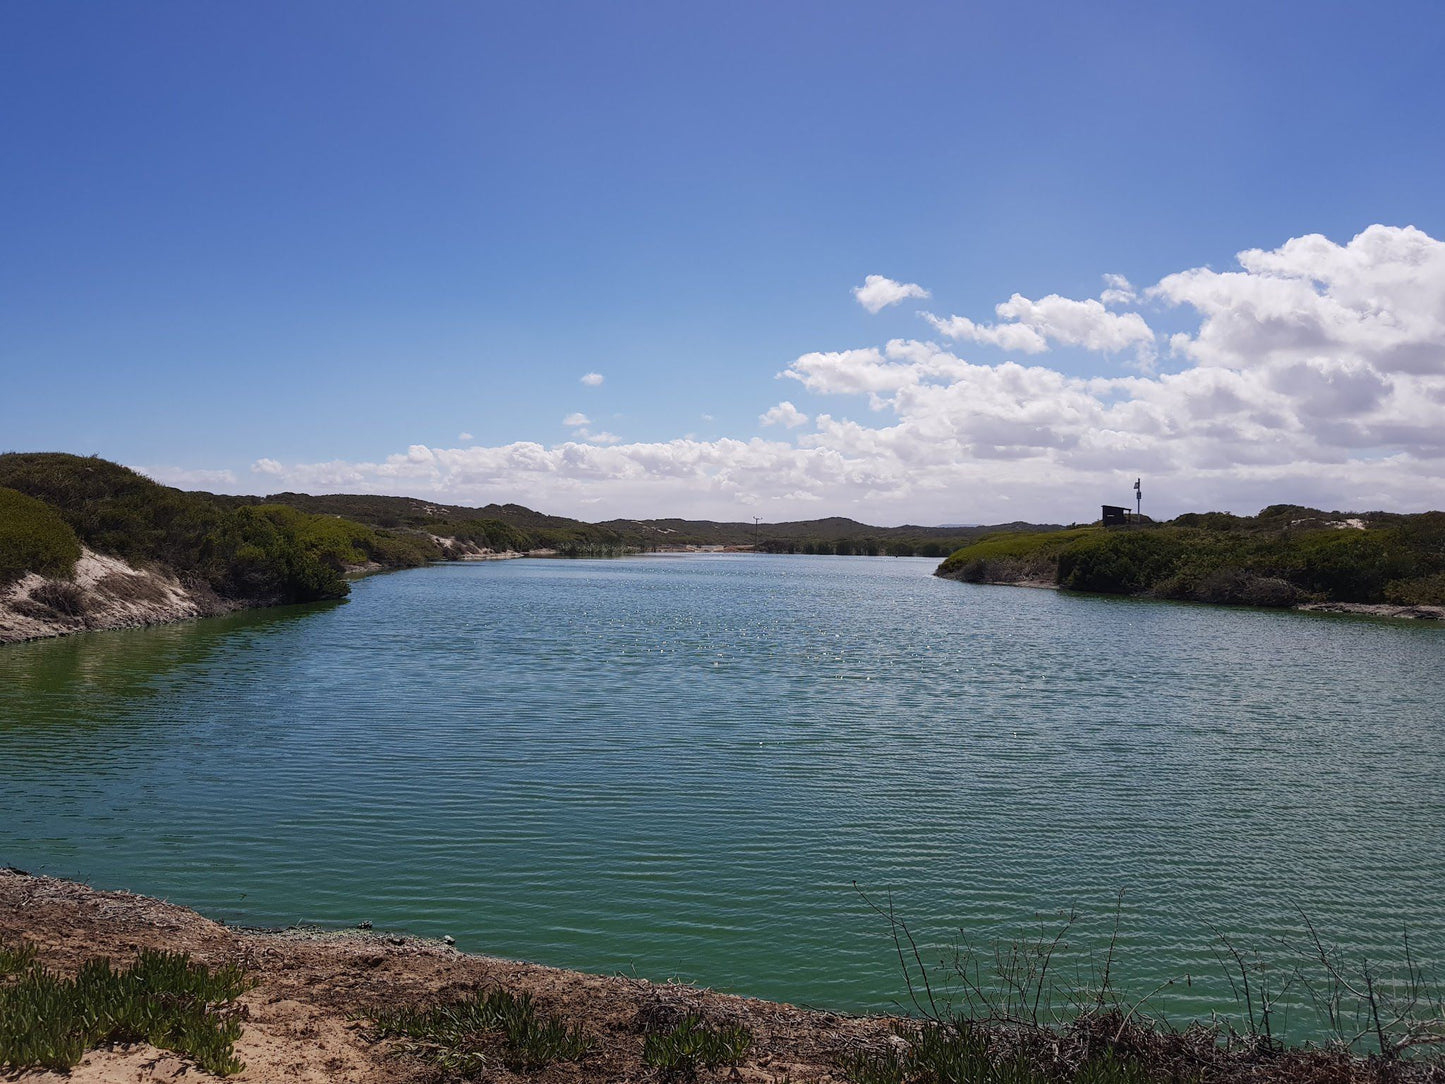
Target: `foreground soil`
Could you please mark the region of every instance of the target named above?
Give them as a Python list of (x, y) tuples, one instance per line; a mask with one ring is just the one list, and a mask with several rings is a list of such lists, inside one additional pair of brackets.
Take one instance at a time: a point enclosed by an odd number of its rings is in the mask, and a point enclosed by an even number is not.
[[(99, 891), (77, 883), (0, 869), (0, 940), (33, 944), (44, 967), (69, 974), (87, 958), (107, 955), (116, 964), (129, 962), (144, 947), (186, 952), (206, 965), (239, 964), (257, 985), (241, 998), (246, 1028), (235, 1049), (247, 1068), (229, 1079), (240, 1082), (415, 1082), (427, 1084), (453, 1078), (369, 1034), (370, 1015), (376, 1010), (456, 999), (491, 986), (532, 995), (542, 1015), (559, 1017), (588, 1033), (594, 1043), (583, 1059), (524, 1074), (489, 1065), (481, 1079), (504, 1082), (658, 1081), (660, 1076), (641, 1059), (645, 1036), (697, 1013), (710, 1025), (745, 1025), (755, 1041), (742, 1065), (700, 1072), (697, 1080), (832, 1084), (846, 1080), (838, 1063), (847, 1054), (905, 1046), (893, 1031), (898, 1018), (847, 1016), (621, 976), (600, 976), (466, 954), (434, 941), (386, 932), (260, 931), (227, 927), (180, 906), (128, 893)], [(1103, 1045), (1147, 1068), (1148, 1080), (1352, 1084), (1356, 1081), (1445, 1083), (1445, 1068), (1438, 1062), (1382, 1062), (1331, 1051), (1266, 1051), (1248, 1045), (1224, 1051), (1211, 1031), (1158, 1032), (1114, 1016), (1083, 1020), (1066, 1034), (996, 1034), (1001, 1048), (1026, 1049), (1034, 1061), (1070, 1079), (1074, 1068)], [(8, 1080), (106, 1084), (215, 1080), (184, 1058), (146, 1045), (92, 1051), (69, 1075), (33, 1071), (1, 1077)]]
[[(648, 1027), (669, 1026), (694, 1011), (713, 1023), (742, 1023), (754, 1033), (754, 1048), (735, 1075), (727, 1068), (712, 1074), (721, 1081), (842, 1081), (833, 1067), (840, 1052), (889, 1040), (886, 1020), (848, 1017), (620, 976), (597, 976), (461, 953), (443, 944), (404, 935), (359, 931), (338, 934), (313, 931), (262, 932), (227, 927), (177, 905), (126, 893), (100, 891), (75, 883), (0, 869), (0, 938), (37, 945), (40, 964), (68, 973), (90, 956), (105, 955), (120, 964), (144, 947), (184, 951), (206, 964), (238, 963), (258, 985), (242, 997), (247, 1023), (235, 1050), (247, 1069), (226, 1079), (241, 1082), (429, 1082), (444, 1078), (433, 1067), (394, 1054), (393, 1043), (369, 1041), (366, 1024), (369, 1010), (457, 998), (483, 987), (499, 985), (514, 993), (531, 992), (541, 1013), (560, 1016), (596, 1037), (593, 1049), (578, 1064), (558, 1063), (536, 1073), (514, 1074), (499, 1065), (486, 1078), (504, 1081), (642, 1081), (656, 1076), (641, 1060), (642, 1043)], [(24, 1081), (121, 1082), (199, 1081), (212, 1078), (178, 1056), (148, 1047), (93, 1051), (66, 1077), (49, 1073), (24, 1073)]]

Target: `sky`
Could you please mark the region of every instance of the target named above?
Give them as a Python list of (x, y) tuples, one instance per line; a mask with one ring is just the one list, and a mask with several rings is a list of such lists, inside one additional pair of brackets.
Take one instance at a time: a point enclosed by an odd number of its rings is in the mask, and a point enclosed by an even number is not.
[(101, 454), (173, 485), (229, 492), (380, 492), (471, 504), (509, 501), (590, 520), (670, 516), (767, 521), (845, 515), (878, 525), (1089, 520), (1101, 503), (1131, 503), (1136, 477), (1154, 516), (1292, 502), (1344, 510), (1445, 508), (1445, 6), (1438, 3), (771, 3), (151, 2), (136, 5), (10, 0), (0, 15), (0, 449)]

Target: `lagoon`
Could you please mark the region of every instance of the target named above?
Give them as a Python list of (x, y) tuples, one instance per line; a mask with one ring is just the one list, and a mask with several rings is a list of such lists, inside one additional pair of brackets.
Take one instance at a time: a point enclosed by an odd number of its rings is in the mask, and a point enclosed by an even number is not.
[(359, 581), (349, 601), (0, 648), (0, 863), (169, 898), (235, 924), (373, 924), (457, 939), (459, 948), (595, 971), (687, 980), (752, 995), (847, 1010), (887, 1009), (907, 997), (888, 929), (857, 892), (894, 903), (933, 962), (961, 935), (977, 945), (1050, 926), (1069, 907), (1082, 916), (1070, 938), (1097, 961), (1118, 913), (1117, 979), (1139, 996), (1174, 978), (1150, 1004), (1174, 1021), (1235, 1008), (1218, 956), (1218, 932), (1267, 957), (1303, 935), (1303, 915), (1354, 958), (1397, 959), (1406, 932), (1416, 960), (1439, 975), (1445, 962), (1445, 706), (1445, 629), (1371, 620), (1088, 597), (935, 580), (933, 560), (719, 555), (441, 565)]

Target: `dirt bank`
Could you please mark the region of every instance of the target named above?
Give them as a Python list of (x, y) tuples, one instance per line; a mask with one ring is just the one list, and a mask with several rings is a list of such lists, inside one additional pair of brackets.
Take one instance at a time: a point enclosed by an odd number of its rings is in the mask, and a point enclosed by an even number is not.
[[(226, 927), (182, 907), (126, 893), (96, 891), (80, 884), (0, 870), (0, 938), (37, 945), (43, 965), (69, 972), (88, 956), (107, 955), (119, 964), (146, 947), (183, 950), (207, 964), (237, 963), (259, 984), (241, 998), (248, 1018), (236, 1051), (248, 1068), (230, 1080), (245, 1082), (342, 1082), (346, 1084), (437, 1080), (436, 1071), (416, 1061), (395, 1056), (391, 1042), (370, 1042), (363, 1022), (371, 1009), (454, 998), (491, 984), (534, 995), (540, 1012), (562, 1016), (594, 1037), (594, 1047), (579, 1064), (561, 1063), (522, 1076), (499, 1066), (486, 1079), (572, 1082), (648, 1080), (656, 1074), (642, 1063), (641, 1052), (647, 1022), (679, 1020), (694, 1010), (710, 1021), (746, 1024), (754, 1036), (754, 1047), (734, 1077), (729, 1069), (710, 1074), (720, 1081), (841, 1081), (833, 1067), (840, 1051), (888, 1040), (885, 1021), (804, 1011), (788, 1006), (619, 976), (597, 976), (465, 954), (439, 943), (388, 933), (257, 932)], [(87, 1084), (205, 1080), (206, 1075), (179, 1057), (146, 1046), (93, 1052), (68, 1077), (32, 1072), (19, 1079)]]
[(209, 593), (186, 587), (174, 578), (155, 571), (136, 568), (122, 560), (84, 548), (70, 579), (51, 579), (32, 573), (0, 589), (0, 644), (62, 635), (79, 631), (138, 627), (225, 613), (238, 607)]

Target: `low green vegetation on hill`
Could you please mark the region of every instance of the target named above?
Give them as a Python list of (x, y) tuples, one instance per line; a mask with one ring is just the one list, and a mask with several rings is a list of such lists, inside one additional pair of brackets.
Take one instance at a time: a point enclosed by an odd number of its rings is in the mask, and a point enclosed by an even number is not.
[(770, 523), (695, 521), (677, 519), (615, 520), (602, 524), (647, 549), (680, 545), (754, 546), (761, 552), (798, 554), (944, 557), (965, 541), (1006, 530), (1045, 530), (1057, 527), (1019, 522), (989, 526), (918, 526), (878, 527), (841, 516), (813, 520)]
[(1412, 515), (1327, 513), (1290, 504), (1267, 507), (1257, 517), (1238, 517), (1222, 513), (1188, 514), (1167, 523), (1104, 528), (1096, 526), (1042, 533), (996, 535), (956, 551), (939, 567), (938, 575), (973, 582), (1045, 581), (1073, 590), (1259, 606), (1285, 606), (1314, 601), (1445, 605), (1445, 512)]
[(0, 488), (0, 587), (32, 571), (48, 577), (64, 577), (70, 574), (81, 553), (80, 543), (74, 531), (59, 514), (43, 502), (10, 488)]
[(0, 495), (0, 532), (0, 562), (10, 578), (29, 570), (63, 578), (72, 570), (82, 544), (140, 567), (156, 568), (174, 574), (187, 586), (211, 591), (221, 599), (250, 603), (311, 601), (345, 596), (344, 568), (369, 561), (392, 566), (418, 565), (434, 556), (436, 548), (382, 535), (366, 527), (285, 508), (221, 503), (205, 495), (167, 488), (129, 469), (98, 458), (48, 453), (0, 454)]
[(445, 549), (431, 538), (451, 539), (494, 552), (552, 550), (567, 556), (604, 556), (644, 548), (639, 542), (605, 526), (546, 515), (516, 504), (490, 504), (479, 508), (438, 504), (415, 498), (341, 494), (317, 496), (286, 492), (262, 498), (218, 497), (214, 499), (232, 504), (259, 503), (267, 507), (286, 506), (315, 516), (341, 518), (394, 537), (409, 537), (414, 544), (431, 545), (430, 560), (445, 557)]

